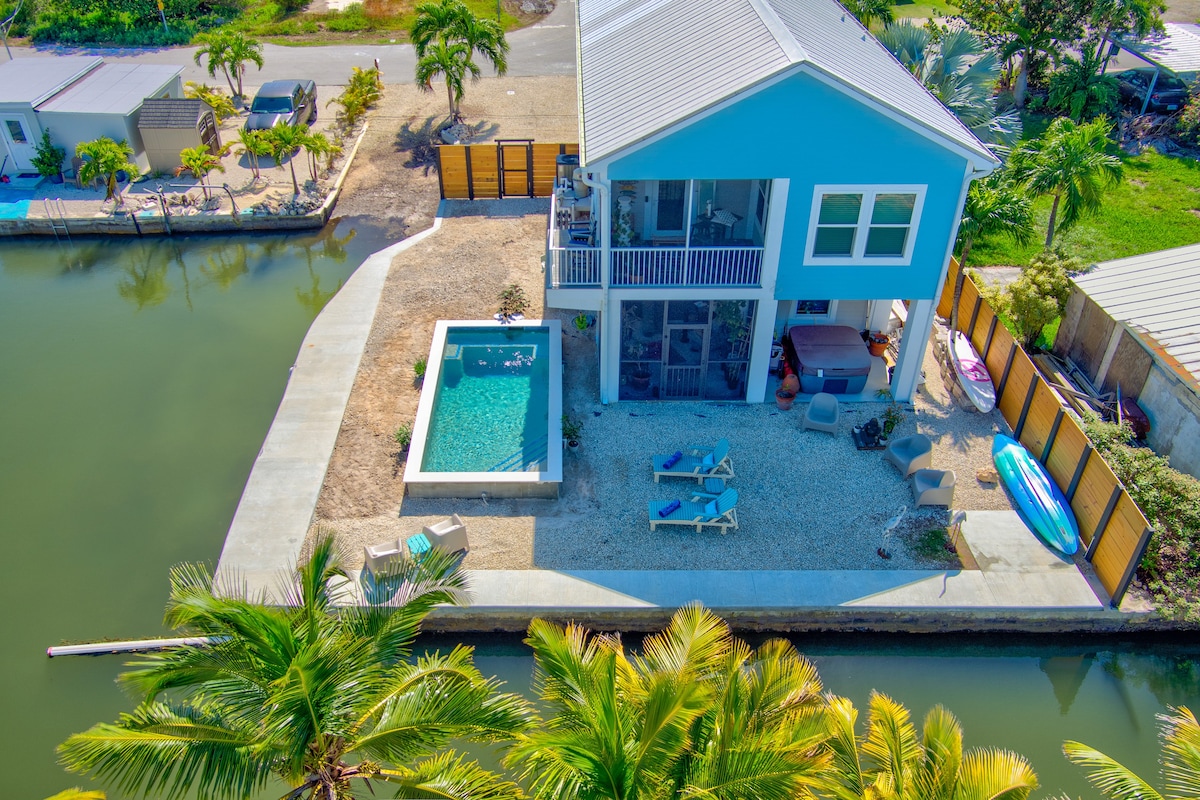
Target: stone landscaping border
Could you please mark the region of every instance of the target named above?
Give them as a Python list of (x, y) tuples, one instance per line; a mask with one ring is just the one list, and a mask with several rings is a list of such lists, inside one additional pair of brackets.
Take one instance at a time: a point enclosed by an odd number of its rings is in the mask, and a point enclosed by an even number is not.
[[(112, 235), (157, 236), (181, 233), (266, 232), (319, 229), (329, 222), (347, 175), (370, 124), (365, 122), (343, 164), (335, 183), (320, 207), (308, 214), (291, 216), (251, 214), (219, 214), (171, 215), (169, 224), (161, 213), (135, 217), (127, 213), (117, 216), (95, 217), (67, 217), (65, 221), (70, 235)], [(55, 225), (59, 228), (57, 235), (61, 236), (61, 219), (37, 218), (0, 220), (0, 236), (36, 235), (45, 236), (56, 235)]]

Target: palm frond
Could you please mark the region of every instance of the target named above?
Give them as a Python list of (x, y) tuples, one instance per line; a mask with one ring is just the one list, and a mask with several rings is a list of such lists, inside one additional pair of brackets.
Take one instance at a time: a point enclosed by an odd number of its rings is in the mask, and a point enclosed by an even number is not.
[(1200, 797), (1200, 728), (1194, 715), (1187, 707), (1171, 708), (1170, 713), (1159, 715), (1162, 731), (1163, 775), (1167, 794), (1174, 798), (1185, 798)]
[(1025, 800), (1038, 785), (1036, 775), (1027, 760), (1022, 756), (1007, 750), (990, 749), (970, 751), (962, 760), (957, 795), (958, 800)]
[(432, 798), (436, 800), (522, 800), (525, 796), (519, 786), (489, 771), (453, 752), (447, 752), (415, 764), (411, 769), (383, 769), (373, 777), (388, 783), (397, 798)]
[(1063, 752), (1072, 763), (1085, 768), (1089, 782), (1105, 795), (1113, 800), (1162, 800), (1161, 795), (1148, 783), (1123, 765), (1099, 751), (1077, 742), (1068, 741), (1063, 744)]

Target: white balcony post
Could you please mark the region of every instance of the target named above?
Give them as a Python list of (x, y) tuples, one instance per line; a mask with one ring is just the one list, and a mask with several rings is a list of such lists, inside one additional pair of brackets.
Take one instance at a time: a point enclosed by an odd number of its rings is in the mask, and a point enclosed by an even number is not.
[(929, 340), (937, 301), (926, 299), (914, 301), (909, 305), (905, 328), (891, 385), (892, 397), (899, 402), (910, 402), (919, 382), (922, 365)]
[(756, 310), (750, 361), (747, 378), (747, 403), (762, 403), (766, 396), (766, 386), (770, 363), (770, 352), (775, 327), (777, 307), (774, 296), (779, 264), (779, 255), (782, 239), (789, 184), (787, 179), (773, 181), (769, 202), (759, 282), (761, 287)]

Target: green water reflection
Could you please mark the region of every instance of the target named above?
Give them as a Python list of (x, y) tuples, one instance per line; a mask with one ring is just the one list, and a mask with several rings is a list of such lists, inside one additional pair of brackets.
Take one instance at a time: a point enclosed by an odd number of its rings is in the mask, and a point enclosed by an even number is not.
[(0, 506), (6, 557), (4, 636), (0, 650), (4, 761), (10, 765), (7, 795), (24, 799), (45, 797), (78, 781), (57, 768), (52, 748), (69, 733), (128, 709), (129, 704), (112, 682), (121, 662), (115, 659), (45, 659), (45, 647), (59, 642), (159, 635), (169, 565), (186, 560), (215, 561), (246, 477), (275, 411), (303, 335), (316, 315), (367, 254), (389, 244), (378, 231), (346, 222), (318, 233), (265, 237), (202, 237), (136, 240), (110, 237), (57, 246), (54, 241), (0, 241)]

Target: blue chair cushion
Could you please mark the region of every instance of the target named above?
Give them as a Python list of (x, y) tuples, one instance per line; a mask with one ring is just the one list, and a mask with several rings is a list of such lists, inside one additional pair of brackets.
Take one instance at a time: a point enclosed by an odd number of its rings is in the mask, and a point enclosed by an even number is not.
[(706, 514), (712, 517), (718, 516), (720, 512), (718, 510), (718, 501), (715, 499), (705, 505), (704, 510)]
[(701, 463), (706, 467), (711, 467), (715, 466), (715, 461), (714, 454), (711, 452), (702, 457)]

